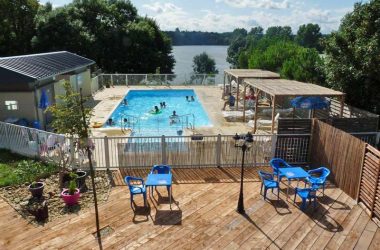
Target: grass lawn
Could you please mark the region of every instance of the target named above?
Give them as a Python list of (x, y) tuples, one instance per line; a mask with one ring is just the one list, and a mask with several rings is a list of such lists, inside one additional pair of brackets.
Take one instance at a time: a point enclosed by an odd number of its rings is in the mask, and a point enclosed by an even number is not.
[(33, 160), (26, 157), (14, 154), (6, 150), (0, 150), (0, 187), (16, 185), (21, 184), (27, 182), (32, 182), (42, 178), (46, 178), (52, 174), (57, 172), (57, 166), (52, 164), (45, 163)]

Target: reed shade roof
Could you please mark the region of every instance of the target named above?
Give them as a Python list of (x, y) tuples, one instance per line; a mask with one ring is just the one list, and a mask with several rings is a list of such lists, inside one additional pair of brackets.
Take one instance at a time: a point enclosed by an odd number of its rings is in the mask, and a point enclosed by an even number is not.
[(228, 75), (232, 76), (236, 78), (250, 78), (269, 79), (275, 79), (280, 78), (280, 75), (274, 72), (264, 70), (256, 69), (226, 69), (228, 70), (224, 70), (224, 73)]
[(344, 93), (327, 88), (314, 84), (295, 81), (291, 80), (281, 79), (245, 79), (244, 83), (251, 86), (255, 89), (266, 93), (272, 96), (272, 97), (277, 96), (318, 96), (331, 97), (344, 96)]
[[(320, 86), (318, 85), (290, 80), (282, 79), (244, 79), (244, 98), (245, 96), (246, 89), (248, 85), (253, 88), (256, 94), (263, 92), (270, 95), (272, 99), (272, 121), (271, 132), (274, 133), (274, 118), (276, 114), (275, 110), (276, 108), (276, 97), (282, 96), (289, 96), (293, 97), (302, 96), (314, 96), (333, 97), (337, 97), (340, 101), (340, 117), (344, 116), (343, 115), (344, 101), (344, 93)], [(258, 102), (255, 102), (254, 133), (256, 132), (257, 126)], [(245, 102), (244, 100), (243, 118), (245, 121)]]

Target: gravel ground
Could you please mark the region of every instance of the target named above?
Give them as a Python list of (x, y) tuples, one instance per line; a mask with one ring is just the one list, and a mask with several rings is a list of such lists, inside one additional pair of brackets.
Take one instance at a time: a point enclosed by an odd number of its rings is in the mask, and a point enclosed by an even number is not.
[[(83, 212), (94, 206), (92, 191), (91, 178), (87, 175), (86, 180), (87, 191), (82, 193), (78, 204), (68, 208), (60, 197), (60, 190), (58, 180), (59, 180), (58, 173), (46, 179), (42, 180), (45, 184), (43, 196), (41, 199), (33, 198), (32, 197), (28, 189), (29, 183), (24, 183), (23, 185), (0, 188), (0, 196), (13, 207), (16, 211), (20, 213), (22, 217), (26, 219), (36, 226), (67, 216), (67, 214), (76, 213), (78, 214)], [(109, 178), (106, 171), (97, 171), (95, 174), (95, 180), (98, 202), (99, 205), (107, 201), (111, 187)], [(49, 217), (45, 222), (37, 222), (34, 216), (28, 210), (38, 207), (42, 207), (43, 202), (47, 203)]]

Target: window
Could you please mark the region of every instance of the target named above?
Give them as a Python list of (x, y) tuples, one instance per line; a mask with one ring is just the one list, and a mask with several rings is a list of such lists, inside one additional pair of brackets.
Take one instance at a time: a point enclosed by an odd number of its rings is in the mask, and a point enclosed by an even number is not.
[(16, 101), (5, 101), (5, 105), (7, 110), (18, 110), (18, 102)]

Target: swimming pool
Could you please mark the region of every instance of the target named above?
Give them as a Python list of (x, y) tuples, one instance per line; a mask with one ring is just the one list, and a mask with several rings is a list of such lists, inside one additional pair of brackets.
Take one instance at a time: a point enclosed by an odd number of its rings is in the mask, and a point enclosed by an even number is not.
[[(182, 131), (186, 128), (195, 127), (212, 126), (207, 114), (205, 111), (194, 90), (187, 90), (174, 89), (169, 90), (130, 90), (124, 98), (128, 101), (126, 106), (122, 101), (110, 116), (113, 122), (113, 125), (105, 125), (105, 127), (128, 127), (133, 129), (133, 135), (140, 136), (145, 136), (178, 135), (178, 131)], [(170, 117), (175, 110), (179, 119), (175, 119), (174, 123), (170, 124)], [(194, 97), (194, 101), (187, 101), (185, 96)], [(156, 115), (153, 111), (156, 105), (160, 110)], [(161, 102), (165, 102), (166, 108), (160, 108)]]

